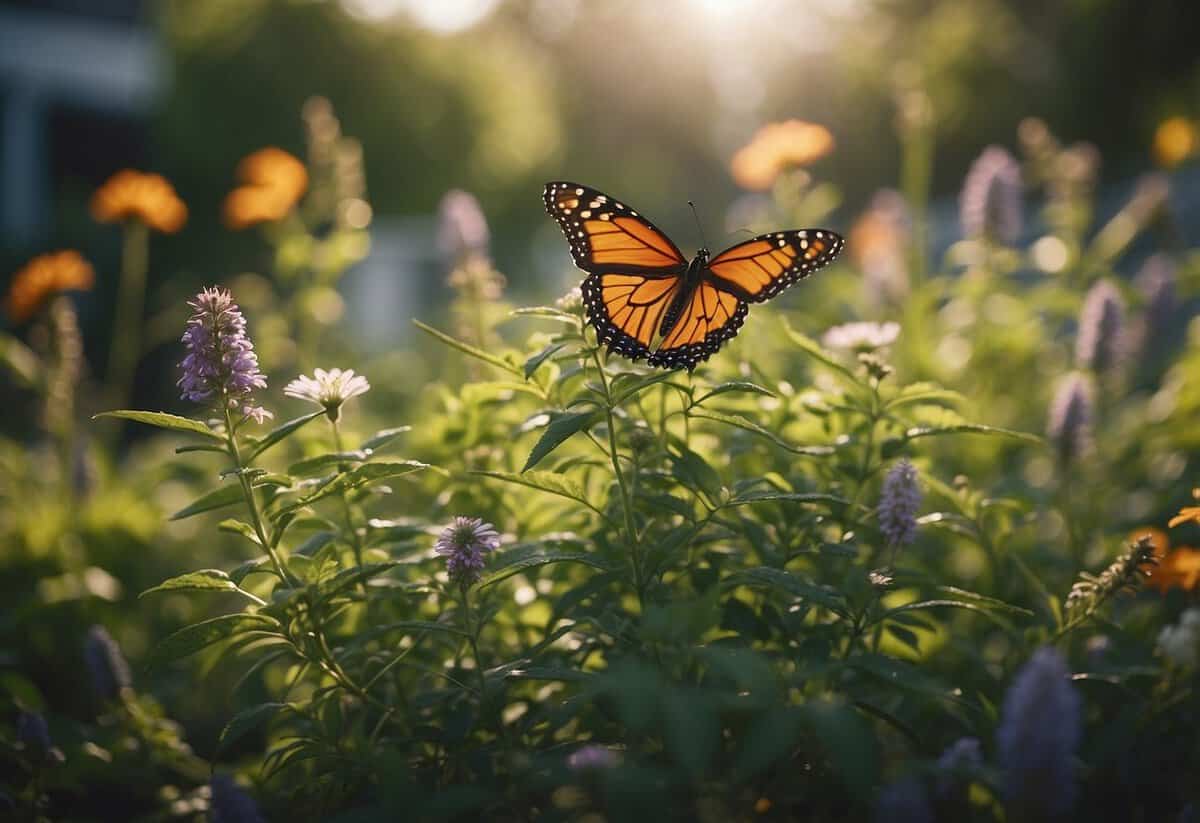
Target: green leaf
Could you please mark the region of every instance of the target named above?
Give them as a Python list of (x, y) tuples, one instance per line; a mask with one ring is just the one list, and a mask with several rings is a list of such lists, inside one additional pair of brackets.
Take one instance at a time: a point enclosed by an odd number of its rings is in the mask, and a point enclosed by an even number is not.
[(523, 367), (526, 380), (530, 379), (544, 361), (566, 346), (562, 343), (555, 343), (547, 346), (537, 353), (526, 360)]
[(719, 501), (723, 483), (718, 473), (700, 456), (686, 447), (680, 447), (680, 454), (671, 456), (672, 475), (686, 486), (692, 489), (702, 491), (714, 504)]
[(756, 394), (773, 398), (778, 395), (766, 388), (747, 381), (728, 381), (715, 386), (698, 399), (694, 401), (694, 405), (700, 405), (706, 400), (719, 395), (732, 392)]
[(451, 336), (417, 320), (413, 320), (414, 324), (423, 331), (444, 343), (466, 354), (514, 375), (522, 375), (521, 368), (510, 362)]
[(741, 736), (742, 744), (734, 768), (735, 780), (742, 781), (768, 768), (785, 757), (791, 750), (799, 738), (802, 728), (802, 718), (796, 707), (780, 707), (761, 713), (750, 725), (747, 731)]
[(196, 452), (209, 452), (221, 454), (228, 454), (227, 447), (220, 445), (204, 443), (202, 444), (192, 444), (176, 447), (174, 451), (177, 454), (182, 454)]
[(599, 420), (599, 413), (595, 411), (586, 412), (553, 413), (550, 422), (531, 451), (523, 468), (523, 472), (530, 470), (545, 457), (574, 434), (589, 428)]
[(522, 316), (543, 317), (573, 324), (578, 323), (578, 316), (554, 307), (542, 306), (537, 307), (525, 307), (516, 309), (511, 312), (512, 316)]
[(585, 553), (555, 551), (551, 550), (532, 554), (524, 553), (517, 559), (511, 562), (506, 562), (504, 556), (500, 555), (500, 565), (489, 571), (478, 584), (480, 588), (492, 585), (519, 573), (547, 564), (567, 562), (580, 563), (604, 571), (612, 571), (610, 566), (592, 555)]
[(311, 421), (325, 415), (325, 410), (319, 410), (290, 420), (280, 425), (260, 438), (252, 439), (253, 447), (249, 455), (244, 458), (244, 462), (249, 463), (274, 445), (278, 443)]
[(553, 472), (537, 471), (528, 471), (520, 473), (489, 471), (471, 471), (470, 474), (489, 477), (511, 483), (528, 487), (577, 501), (603, 516), (603, 512), (587, 500), (581, 487), (565, 476)]
[(160, 642), (151, 652), (145, 666), (151, 669), (196, 653), (214, 644), (238, 635), (253, 631), (279, 634), (280, 623), (267, 615), (247, 613), (237, 613), (218, 617), (184, 627)]
[(912, 440), (923, 437), (962, 434), (977, 434), (1009, 437), (1034, 445), (1045, 445), (1044, 438), (1028, 433), (980, 424), (964, 423), (946, 426), (918, 426), (910, 428), (901, 437), (889, 439), (882, 444), (881, 452), (884, 458), (889, 458), (900, 452)]
[(817, 700), (800, 707), (805, 724), (821, 743), (834, 770), (849, 790), (866, 795), (877, 782), (880, 770), (880, 758), (879, 747), (870, 724), (856, 711), (842, 703), (829, 700)]
[(359, 488), (386, 479), (402, 476), (428, 468), (428, 465), (417, 461), (406, 460), (369, 463), (361, 465), (347, 472), (340, 474), (311, 493), (287, 504), (280, 509), (276, 516), (310, 504), (330, 495)]
[(7, 366), (8, 371), (19, 381), (24, 388), (31, 389), (36, 388), (42, 378), (42, 363), (32, 349), (16, 338), (7, 334), (0, 334), (0, 364)]
[(152, 593), (170, 591), (212, 591), (235, 592), (251, 600), (259, 605), (267, 605), (264, 601), (251, 593), (243, 590), (223, 571), (216, 569), (204, 569), (171, 578), (156, 586), (141, 592), (140, 598)]
[(377, 563), (370, 563), (345, 569), (339, 572), (332, 578), (320, 584), (317, 588), (317, 594), (320, 599), (329, 598), (400, 565), (398, 561), (386, 561)]
[(173, 514), (169, 519), (173, 521), (184, 519), (205, 512), (243, 501), (243, 491), (240, 485), (231, 484), (220, 487), (198, 499), (189, 505)]
[(231, 518), (221, 521), (218, 525), (218, 530), (230, 533), (239, 534), (262, 548), (262, 545), (254, 528), (251, 524)]
[(367, 459), (368, 455), (366, 451), (327, 453), (304, 459), (290, 465), (288, 469), (288, 475), (309, 476), (329, 467), (345, 464), (361, 463)]
[(1033, 611), (1014, 605), (1002, 600), (956, 587), (942, 585), (935, 587), (935, 590), (959, 600), (971, 602), (992, 610), (1004, 612), (1017, 616), (1029, 617), (1033, 616)]
[(876, 654), (859, 654), (846, 661), (845, 665), (869, 675), (891, 687), (926, 697), (933, 697), (962, 705), (969, 705), (961, 696), (960, 690), (949, 688), (916, 666), (897, 659)]
[(802, 599), (826, 608), (843, 617), (847, 617), (846, 605), (841, 596), (835, 589), (817, 585), (785, 570), (769, 567), (758, 567), (734, 573), (722, 582), (726, 587), (744, 585), (773, 588), (793, 597)]
[(674, 371), (659, 371), (647, 374), (624, 373), (619, 375), (612, 381), (609, 394), (613, 397), (611, 406), (615, 408), (621, 406), (627, 401), (646, 389), (658, 383), (666, 381), (675, 376)]
[(783, 322), (785, 333), (792, 342), (811, 357), (840, 375), (852, 384), (862, 386), (862, 381), (849, 368), (837, 360), (835, 356), (823, 349), (818, 342), (793, 329), (785, 318)]
[(396, 438), (400, 435), (411, 431), (411, 426), (400, 426), (387, 429), (380, 430), (362, 444), (360, 448), (365, 451), (371, 452), (376, 451)]
[(252, 560), (248, 560), (244, 563), (239, 564), (238, 567), (229, 573), (229, 579), (238, 585), (242, 585), (242, 581), (251, 575), (260, 572), (268, 574), (275, 574), (275, 569), (271, 562), (271, 558), (265, 554)]
[(727, 505), (733, 506), (772, 501), (808, 503), (821, 503), (833, 506), (842, 507), (851, 505), (851, 501), (833, 495), (822, 493), (798, 493), (772, 491), (756, 491), (741, 495), (730, 500)]
[(250, 707), (236, 714), (225, 726), (220, 733), (217, 749), (218, 753), (225, 751), (244, 735), (263, 725), (283, 710), (295, 710), (295, 704), (287, 702), (269, 702)]
[(964, 396), (956, 391), (945, 389), (935, 384), (926, 382), (920, 382), (906, 386), (883, 405), (885, 410), (891, 410), (909, 405), (920, 404), (939, 404), (944, 403), (956, 405), (966, 402)]
[(796, 446), (787, 442), (777, 435), (756, 423), (740, 415), (721, 412), (708, 409), (701, 411), (689, 411), (689, 416), (700, 419), (706, 419), (739, 428), (767, 439), (776, 445), (794, 454), (809, 456), (826, 456), (834, 453), (835, 449), (831, 446)]
[(119, 410), (99, 413), (92, 418), (110, 418), (125, 419), (153, 426), (183, 433), (196, 434), (218, 440), (224, 439), (221, 435), (215, 432), (202, 422), (169, 413), (132, 410)]

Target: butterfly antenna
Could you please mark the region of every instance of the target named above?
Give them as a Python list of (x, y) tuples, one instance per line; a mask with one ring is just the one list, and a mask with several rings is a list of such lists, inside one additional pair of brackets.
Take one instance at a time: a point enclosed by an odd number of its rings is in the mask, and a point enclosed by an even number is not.
[(703, 245), (703, 247), (707, 252), (708, 248), (708, 244), (703, 232), (703, 231), (694, 202), (689, 199), (688, 204), (691, 208)]

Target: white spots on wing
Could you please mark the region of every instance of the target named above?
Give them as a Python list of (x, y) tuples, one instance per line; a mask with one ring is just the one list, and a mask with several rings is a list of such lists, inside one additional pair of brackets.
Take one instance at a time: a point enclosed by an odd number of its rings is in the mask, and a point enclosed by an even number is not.
[(583, 195), (584, 193), (584, 189), (582, 188), (576, 188), (575, 190), (575, 194), (578, 195)]
[(804, 250), (808, 248), (809, 244), (807, 239), (801, 239), (799, 244), (801, 249)]
[(786, 240), (780, 239), (778, 242), (778, 248), (782, 248), (786, 247), (787, 243)]
[(606, 212), (599, 215), (600, 219), (604, 221), (610, 221), (612, 216), (611, 213)]
[(584, 210), (580, 212), (580, 218), (587, 219), (591, 217), (591, 210)]

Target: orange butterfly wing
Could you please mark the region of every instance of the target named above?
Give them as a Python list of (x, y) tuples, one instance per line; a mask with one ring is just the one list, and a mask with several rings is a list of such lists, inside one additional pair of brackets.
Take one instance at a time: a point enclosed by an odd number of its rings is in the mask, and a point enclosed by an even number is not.
[(845, 245), (840, 235), (824, 229), (805, 229), (765, 234), (734, 246), (720, 253), (709, 262), (710, 281), (719, 288), (728, 291), (749, 302), (763, 302), (799, 280), (804, 278), (833, 261)]
[(686, 367), (690, 371), (717, 351), (724, 342), (737, 334), (748, 312), (749, 304), (736, 295), (709, 282), (700, 282), (693, 291), (659, 346), (649, 357), (647, 362), (651, 365), (666, 368)]
[(543, 204), (565, 234), (575, 264), (590, 274), (581, 287), (589, 322), (596, 328), (600, 342), (634, 360), (647, 356), (652, 342), (659, 332), (663, 317), (680, 289), (688, 262), (672, 241), (651, 223), (627, 205), (595, 189), (575, 183), (559, 181), (546, 184)]
[(543, 191), (546, 211), (555, 219), (567, 239), (574, 262), (580, 268), (592, 274), (610, 272), (635, 272), (657, 276), (679, 275), (686, 271), (687, 261), (672, 241), (651, 223), (628, 206), (592, 188), (574, 183), (560, 181), (548, 183)]

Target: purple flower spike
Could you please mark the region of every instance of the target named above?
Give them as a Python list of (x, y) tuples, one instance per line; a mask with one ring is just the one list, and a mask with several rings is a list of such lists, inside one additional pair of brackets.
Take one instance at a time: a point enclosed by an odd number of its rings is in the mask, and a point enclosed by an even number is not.
[(1005, 773), (1005, 795), (1010, 809), (1009, 820), (1038, 820), (1057, 819), (1068, 814), (1074, 805), (1076, 788), (1073, 759), (1082, 735), (1082, 706), (1079, 694), (1070, 681), (1070, 671), (1061, 654), (1051, 647), (1043, 647), (1037, 651), (1018, 673), (1004, 699), (1001, 723), (997, 733), (998, 760)]
[(922, 494), (917, 481), (917, 469), (906, 459), (902, 459), (893, 466), (884, 479), (877, 511), (880, 530), (890, 545), (897, 546), (910, 543), (915, 539), (916, 527), (916, 514), (921, 502)]
[(1087, 294), (1080, 318), (1076, 349), (1077, 364), (1082, 368), (1089, 368), (1098, 373), (1111, 370), (1121, 359), (1121, 348), (1124, 343), (1122, 336), (1124, 301), (1120, 293), (1110, 281), (1102, 280), (1096, 283)]
[(500, 537), (493, 525), (480, 519), (458, 516), (445, 528), (435, 543), (435, 552), (447, 558), (447, 571), (452, 581), (462, 585), (470, 585), (478, 581), (485, 565), (485, 555), (497, 549), (500, 544)]
[(182, 339), (188, 353), (180, 364), (183, 374), (178, 382), (183, 398), (202, 404), (227, 403), (229, 408), (260, 422), (272, 416), (270, 412), (255, 405), (252, 395), (255, 390), (267, 387), (266, 378), (260, 371), (253, 345), (245, 332), (245, 320), (229, 291), (215, 287), (201, 291), (189, 304), (194, 311)]
[(960, 197), (960, 216), (964, 234), (971, 238), (985, 237), (1005, 245), (1013, 245), (1020, 236), (1022, 224), (1022, 205), (1021, 172), (1017, 162), (1006, 149), (996, 146), (988, 146), (972, 165), (966, 178)]
[(610, 768), (616, 766), (620, 760), (618, 754), (611, 749), (597, 744), (587, 744), (570, 754), (567, 759), (567, 767), (574, 771), (598, 770)]
[(1079, 457), (1088, 452), (1091, 446), (1091, 425), (1095, 404), (1092, 383), (1085, 375), (1077, 372), (1068, 375), (1060, 382), (1051, 404), (1046, 433), (1056, 445), (1061, 459), (1065, 462)]

